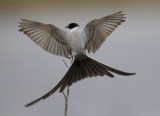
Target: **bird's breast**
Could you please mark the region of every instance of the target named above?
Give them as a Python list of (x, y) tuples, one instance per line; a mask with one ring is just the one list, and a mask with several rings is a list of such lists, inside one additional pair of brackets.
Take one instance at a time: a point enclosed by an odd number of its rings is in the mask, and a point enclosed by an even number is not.
[(85, 52), (85, 46), (86, 40), (84, 39), (86, 39), (81, 30), (75, 29), (76, 30), (71, 30), (68, 34), (68, 40), (67, 38), (68, 42), (68, 43), (71, 48), (73, 52), (77, 53), (81, 52)]

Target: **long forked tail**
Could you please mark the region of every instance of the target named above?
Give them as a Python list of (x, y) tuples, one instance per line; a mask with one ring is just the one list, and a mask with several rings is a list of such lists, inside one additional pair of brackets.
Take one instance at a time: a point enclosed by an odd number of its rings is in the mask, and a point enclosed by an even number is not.
[(61, 80), (53, 89), (43, 96), (32, 102), (25, 105), (26, 107), (30, 106), (39, 101), (43, 99), (45, 99), (54, 93), (60, 88), (60, 92), (61, 92), (67, 87), (65, 86), (70, 86), (74, 83), (81, 80), (82, 79), (89, 77), (103, 76), (106, 75), (113, 78), (114, 76), (111, 72), (121, 75), (127, 76), (132, 75), (136, 74), (135, 73), (131, 73), (125, 72), (112, 68), (101, 63), (85, 55), (81, 55), (83, 54), (76, 56), (74, 61), (71, 66), (67, 72)]

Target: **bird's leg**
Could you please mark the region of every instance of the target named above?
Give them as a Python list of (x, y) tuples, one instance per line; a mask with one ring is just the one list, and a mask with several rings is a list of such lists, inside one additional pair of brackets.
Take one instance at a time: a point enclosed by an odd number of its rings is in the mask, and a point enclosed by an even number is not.
[(67, 56), (69, 57), (65, 57), (71, 60), (73, 59), (73, 56)]
[[(72, 56), (67, 56), (69, 57), (65, 57), (71, 60), (71, 61), (70, 65), (73, 61), (74, 57)], [(64, 63), (64, 60), (63, 61)], [(66, 64), (66, 63), (65, 62), (65, 64)], [(68, 66), (67, 65), (67, 67), (68, 67)]]
[(70, 58), (71, 60), (71, 62), (70, 65), (73, 61), (73, 56), (71, 56)]

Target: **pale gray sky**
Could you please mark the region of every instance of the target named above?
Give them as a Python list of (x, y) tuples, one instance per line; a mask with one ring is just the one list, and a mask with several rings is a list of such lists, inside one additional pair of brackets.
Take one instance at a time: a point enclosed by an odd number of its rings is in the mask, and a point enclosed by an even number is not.
[(62, 9), (58, 7), (55, 8), (38, 6), (33, 8), (28, 6), (8, 9), (4, 9), (0, 11), (0, 55), (1, 53), (0, 63), (0, 116), (62, 116), (64, 115), (64, 98), (62, 94), (58, 92), (58, 91), (47, 99), (27, 108), (24, 107), (25, 104), (43, 95), (55, 86), (67, 71), (66, 67), (62, 61), (62, 58), (48, 53), (44, 51), (34, 43), (25, 35), (19, 32), (18, 31), (18, 23), (22, 17), (23, 18), (53, 24), (63, 29), (69, 23), (74, 21), (82, 26), (82, 28), (90, 21), (95, 18), (99, 18), (122, 10), (126, 13), (127, 21), (117, 28), (107, 39), (99, 50), (94, 54), (90, 54), (89, 56), (112, 67), (125, 71), (138, 73), (135, 76), (125, 77), (117, 75), (112, 79), (106, 76), (86, 79), (74, 84), (70, 87), (69, 106), (68, 116), (123, 116), (160, 116), (160, 92), (159, 90), (160, 86), (159, 81), (160, 83), (160, 60), (160, 37), (159, 33), (160, 27), (160, 15), (159, 13), (160, 9), (158, 4), (150, 6), (145, 4), (142, 6), (137, 4), (123, 5), (118, 6), (113, 4), (94, 7), (91, 4), (88, 8), (82, 6), (77, 8), (69, 6)]

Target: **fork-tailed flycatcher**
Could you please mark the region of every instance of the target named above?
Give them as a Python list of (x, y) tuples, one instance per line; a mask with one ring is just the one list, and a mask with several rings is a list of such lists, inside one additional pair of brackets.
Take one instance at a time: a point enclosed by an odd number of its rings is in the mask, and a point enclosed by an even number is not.
[(35, 103), (41, 100), (41, 99), (45, 99), (55, 92), (56, 92), (56, 90), (60, 88), (60, 93), (61, 91), (62, 93), (66, 86), (70, 86), (74, 83), (81, 80), (82, 79), (89, 77), (103, 76), (106, 75), (110, 77), (114, 77), (114, 76), (111, 72), (121, 75), (130, 76), (128, 75), (133, 75), (136, 73), (129, 73), (118, 70), (110, 67), (91, 58), (86, 55), (86, 50), (87, 50), (89, 54), (90, 52), (95, 53), (106, 39), (115, 29), (120, 24), (125, 21), (125, 17), (123, 13), (124, 12), (117, 12), (117, 13), (97, 19), (95, 19), (91, 21), (87, 24), (83, 30), (82, 31), (80, 27), (78, 24), (74, 23), (70, 23), (66, 28), (67, 28), (71, 29), (68, 31), (64, 31), (51, 24), (46, 24), (34, 21), (23, 19), (20, 23), (20, 31), (27, 35), (27, 36), (46, 51), (59, 56), (69, 57), (73, 57), (75, 59), (74, 60), (67, 72), (57, 85), (50, 91), (48, 93), (34, 101), (26, 105), (27, 106), (33, 105)]

